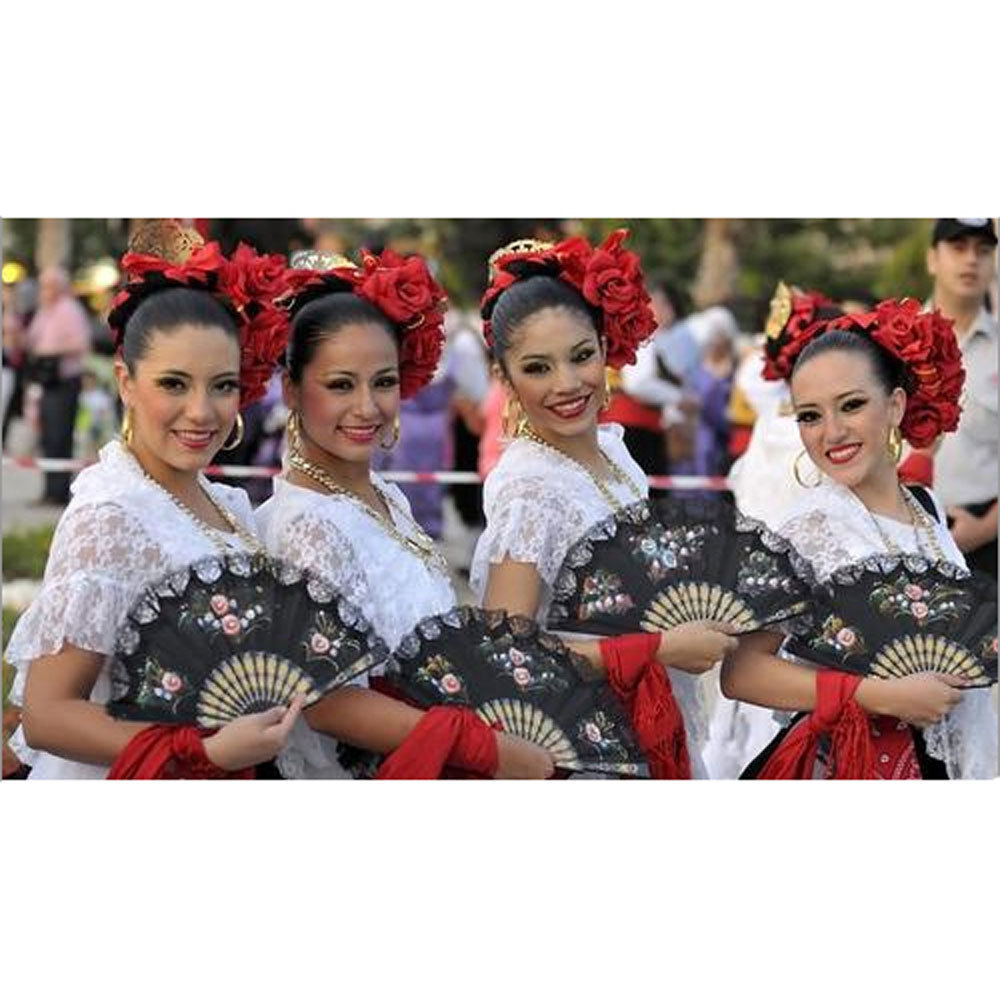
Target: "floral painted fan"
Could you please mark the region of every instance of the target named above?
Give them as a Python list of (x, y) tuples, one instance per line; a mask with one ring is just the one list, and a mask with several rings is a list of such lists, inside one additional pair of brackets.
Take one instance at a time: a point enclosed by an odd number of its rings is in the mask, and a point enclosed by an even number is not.
[(814, 576), (808, 563), (798, 555), (791, 543), (744, 515), (726, 498), (666, 498), (635, 503), (597, 525), (569, 551), (555, 581), (548, 625), (556, 630), (614, 636), (637, 631), (665, 631), (688, 621), (705, 620), (729, 623), (742, 633), (779, 625), (790, 633), (806, 627)]
[(469, 707), (490, 725), (548, 749), (560, 770), (648, 777), (648, 767), (619, 700), (604, 682), (587, 678), (588, 663), (528, 618), (463, 606), (423, 620), (397, 647), (385, 680), (407, 700), (422, 708), (443, 705)]
[(932, 563), (918, 556), (878, 556), (839, 570), (817, 592), (815, 632), (789, 640), (788, 650), (812, 661), (851, 672), (889, 679), (927, 670), (952, 675), (971, 686), (984, 687), (997, 682), (997, 585), (993, 579), (979, 572), (971, 574), (948, 562)]
[(308, 706), (328, 692), (386, 662), (389, 648), (376, 637), (359, 611), (326, 582), (289, 565), (261, 556), (232, 555), (224, 559), (209, 558), (171, 575), (145, 592), (131, 611), (118, 639), (112, 670), (112, 697), (107, 710), (118, 719), (218, 727), (237, 717), (288, 704), (295, 694), (304, 694)]

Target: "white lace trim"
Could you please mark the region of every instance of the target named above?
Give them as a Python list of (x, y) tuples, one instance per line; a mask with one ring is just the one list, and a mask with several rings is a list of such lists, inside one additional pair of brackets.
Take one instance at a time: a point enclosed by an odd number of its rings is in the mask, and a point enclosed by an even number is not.
[[(508, 447), (484, 484), (484, 510), (487, 524), (474, 553), (469, 582), (479, 601), (485, 592), (490, 566), (508, 559), (534, 564), (545, 585), (536, 618), (544, 623), (551, 600), (551, 587), (569, 549), (594, 525), (613, 513), (604, 497), (583, 469), (557, 452), (525, 439), (516, 439)], [(597, 440), (602, 451), (635, 485), (643, 497), (648, 495), (648, 479), (625, 447), (621, 425), (610, 424), (599, 427)], [(608, 485), (615, 499), (625, 506), (636, 501), (636, 491), (613, 480)]]

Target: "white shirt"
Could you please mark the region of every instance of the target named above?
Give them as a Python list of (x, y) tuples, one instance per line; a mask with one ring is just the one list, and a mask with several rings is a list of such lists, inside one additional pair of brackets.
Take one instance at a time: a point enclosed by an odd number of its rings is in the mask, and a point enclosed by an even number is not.
[(962, 398), (962, 412), (957, 430), (944, 436), (934, 458), (934, 486), (946, 506), (973, 504), (997, 499), (998, 493), (998, 472), (1000, 468), (1000, 417), (998, 413), (998, 349), (1000, 342), (996, 321), (982, 308), (970, 332), (959, 341), (966, 372), (966, 380)]

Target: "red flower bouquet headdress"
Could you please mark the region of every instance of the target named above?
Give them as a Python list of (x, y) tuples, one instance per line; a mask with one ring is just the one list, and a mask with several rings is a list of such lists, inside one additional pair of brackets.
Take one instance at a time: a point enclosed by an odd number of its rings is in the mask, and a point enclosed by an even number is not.
[[(902, 364), (907, 404), (900, 428), (903, 437), (917, 448), (928, 447), (940, 434), (957, 429), (961, 410), (959, 400), (965, 379), (965, 371), (953, 324), (936, 309), (927, 313), (916, 299), (884, 300), (868, 312), (819, 316), (830, 301), (823, 300), (810, 311), (810, 305), (789, 294), (791, 305), (780, 330), (773, 323), (766, 332), (764, 377), (774, 380), (789, 378), (797, 357), (808, 343), (829, 330), (847, 330), (869, 338)], [(783, 285), (779, 285), (772, 307), (783, 295)]]
[(778, 381), (790, 376), (796, 358), (807, 343), (823, 329), (826, 321), (844, 315), (834, 302), (820, 293), (791, 288), (783, 282), (779, 282), (770, 303), (770, 310), (765, 326), (765, 362), (763, 373), (765, 379)]
[(541, 274), (549, 275), (570, 284), (601, 315), (600, 331), (607, 340), (607, 364), (616, 369), (635, 362), (636, 348), (655, 331), (657, 325), (650, 304), (650, 297), (645, 287), (638, 255), (622, 247), (629, 231), (621, 229), (610, 234), (600, 246), (594, 248), (583, 237), (574, 237), (554, 244), (531, 240), (518, 240), (496, 251), (489, 259), (489, 285), (481, 301), (481, 315), (484, 321), (484, 337), (489, 347), (493, 346), (491, 317), (497, 300), (504, 291), (519, 280)]
[(240, 244), (230, 259), (224, 256), (216, 242), (205, 243), (198, 234), (173, 220), (153, 220), (137, 231), (120, 263), (127, 282), (112, 302), (108, 323), (113, 333), (116, 347), (120, 349), (126, 324), (141, 302), (154, 293), (168, 288), (181, 287), (210, 292), (233, 316), (238, 326), (241, 353), (240, 372), (240, 404), (242, 408), (262, 397), (275, 366), (285, 350), (289, 327), (287, 313), (276, 303), (287, 294), (285, 261), (279, 254), (261, 255), (247, 245)]
[(352, 293), (374, 305), (394, 327), (400, 338), (400, 395), (408, 399), (430, 382), (436, 372), (445, 342), (444, 321), (445, 293), (431, 275), (424, 258), (415, 254), (404, 257), (388, 249), (378, 255), (363, 251), (361, 266), (341, 255), (312, 250), (293, 253), (285, 279), (289, 289), (288, 311), (293, 315), (309, 302), (328, 294), (343, 291)]

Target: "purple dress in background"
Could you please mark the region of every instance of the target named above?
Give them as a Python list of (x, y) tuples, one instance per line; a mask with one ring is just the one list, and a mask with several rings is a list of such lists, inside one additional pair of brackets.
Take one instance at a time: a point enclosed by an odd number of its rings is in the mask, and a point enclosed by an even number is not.
[(689, 383), (691, 390), (698, 396), (701, 406), (696, 434), (693, 475), (715, 476), (727, 474), (730, 462), (728, 444), (730, 428), (728, 413), (728, 406), (732, 389), (732, 377), (721, 378), (711, 373), (700, 365), (692, 374)]
[[(389, 451), (378, 450), (373, 459), (373, 467), (378, 471), (435, 471), (451, 469), (453, 461), (450, 405), (455, 386), (450, 375), (431, 383), (411, 399), (402, 401), (400, 415), (400, 437), (395, 447)], [(399, 483), (410, 503), (414, 518), (433, 539), (440, 539), (443, 527), (443, 501), (446, 487), (440, 483), (420, 484)]]

